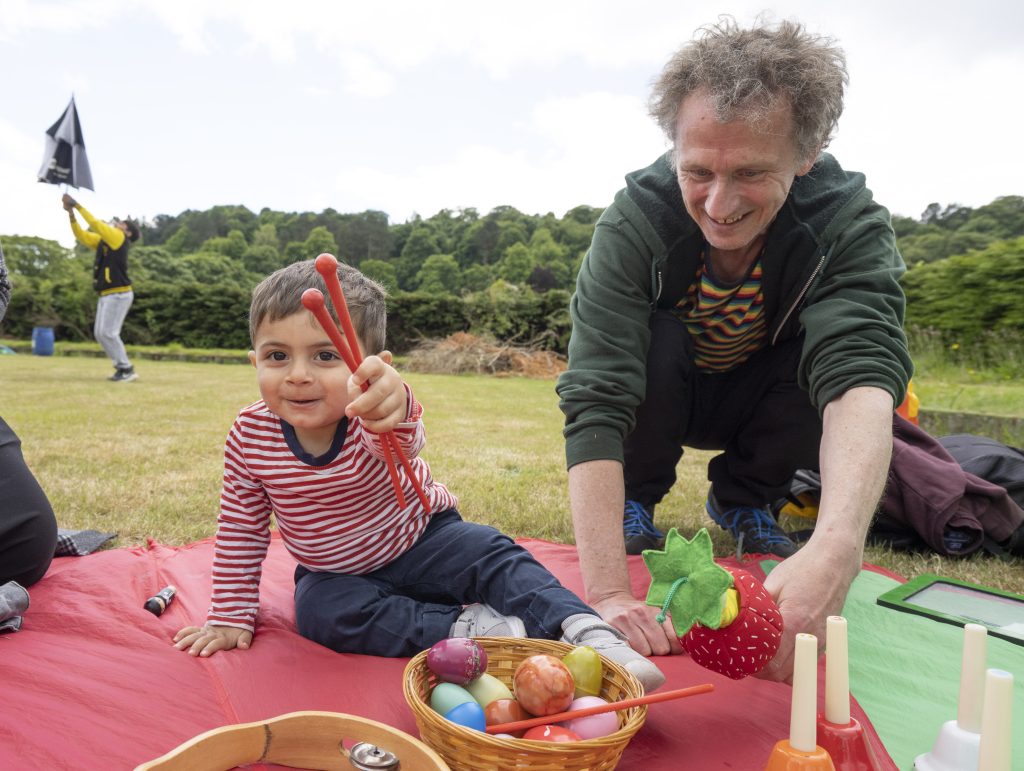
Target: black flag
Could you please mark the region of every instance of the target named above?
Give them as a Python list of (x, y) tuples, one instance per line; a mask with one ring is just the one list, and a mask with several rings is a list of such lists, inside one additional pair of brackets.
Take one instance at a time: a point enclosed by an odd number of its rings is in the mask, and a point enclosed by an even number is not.
[(55, 184), (66, 184), (76, 188), (85, 188), (94, 190), (90, 167), (86, 155), (83, 136), (73, 95), (71, 101), (60, 117), (46, 132), (46, 147), (43, 162), (38, 174), (38, 181)]

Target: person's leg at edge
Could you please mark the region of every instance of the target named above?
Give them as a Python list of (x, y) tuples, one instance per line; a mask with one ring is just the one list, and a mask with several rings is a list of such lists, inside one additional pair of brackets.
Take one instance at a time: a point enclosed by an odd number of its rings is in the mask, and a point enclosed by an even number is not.
[(646, 393), (644, 400), (637, 409), (635, 426), (624, 442), (624, 461), (623, 470), (627, 503), (624, 518), (624, 532), (628, 554), (640, 554), (645, 548), (659, 548), (662, 534), (653, 524), (654, 509), (676, 482), (676, 467), (683, 454), (682, 436), (686, 433), (685, 424), (691, 411), (692, 383), (694, 372), (692, 340), (685, 326), (671, 311), (663, 310), (655, 313), (651, 321), (651, 339), (647, 359)]
[(57, 525), (54, 513), (45, 493), (24, 461), (19, 438), (4, 420), (0, 417), (0, 585), (13, 580), (27, 588), (43, 577), (53, 558), (57, 540)]

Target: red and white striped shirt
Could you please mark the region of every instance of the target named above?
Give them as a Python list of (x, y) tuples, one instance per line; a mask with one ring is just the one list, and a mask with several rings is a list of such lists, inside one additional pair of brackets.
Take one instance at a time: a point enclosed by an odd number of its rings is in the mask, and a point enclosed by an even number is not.
[(288, 427), (260, 401), (241, 410), (228, 435), (225, 447), (225, 467), (212, 574), (212, 602), (207, 621), (212, 624), (253, 630), (259, 604), (259, 581), (269, 542), (272, 512), (286, 548), (299, 563), (311, 570), (353, 574), (366, 574), (388, 563), (409, 549), (424, 531), (433, 514), (457, 506), (457, 500), (445, 486), (432, 480), (428, 464), (417, 455), (425, 443), (421, 405), (409, 394), (409, 418), (393, 430), (432, 506), (425, 511), (406, 474), (399, 466), (407, 507), (400, 509), (377, 435), (366, 430), (359, 419), (348, 420), (343, 445), (333, 458), (328, 455), (315, 460), (324, 465), (313, 465), (297, 456), (288, 443)]

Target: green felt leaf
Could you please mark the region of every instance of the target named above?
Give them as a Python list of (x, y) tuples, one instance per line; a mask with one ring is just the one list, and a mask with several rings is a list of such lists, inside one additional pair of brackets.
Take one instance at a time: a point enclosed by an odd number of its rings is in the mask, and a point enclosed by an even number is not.
[(664, 550), (644, 550), (642, 557), (653, 579), (645, 603), (659, 607), (671, 614), (673, 627), (679, 637), (685, 635), (695, 622), (709, 628), (716, 629), (721, 625), (722, 599), (725, 593), (734, 583), (732, 574), (714, 562), (712, 543), (706, 528), (702, 528), (689, 541), (674, 528), (667, 533)]

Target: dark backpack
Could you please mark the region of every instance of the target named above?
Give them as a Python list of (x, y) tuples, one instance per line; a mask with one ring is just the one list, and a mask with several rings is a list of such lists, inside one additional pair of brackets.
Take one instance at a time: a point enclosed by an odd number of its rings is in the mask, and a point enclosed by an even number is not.
[(1024, 509), (1024, 452), (1017, 448), (1008, 446), (990, 438), (967, 434), (958, 434), (938, 437), (941, 444), (965, 471), (1006, 489), (1011, 498)]

